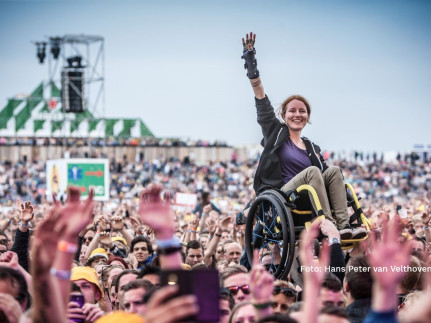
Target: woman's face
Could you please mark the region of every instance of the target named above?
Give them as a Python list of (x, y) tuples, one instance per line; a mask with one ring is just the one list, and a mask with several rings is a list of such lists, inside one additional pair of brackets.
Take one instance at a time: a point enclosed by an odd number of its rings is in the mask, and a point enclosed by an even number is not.
[(307, 123), (309, 117), (305, 103), (299, 100), (295, 99), (287, 103), (287, 108), (285, 114), (284, 119), (290, 131), (299, 132), (304, 128)]

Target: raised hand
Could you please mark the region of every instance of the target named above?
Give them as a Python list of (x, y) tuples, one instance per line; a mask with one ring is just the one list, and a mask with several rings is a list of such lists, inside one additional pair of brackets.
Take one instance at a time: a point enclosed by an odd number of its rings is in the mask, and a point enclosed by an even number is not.
[(299, 256), (301, 264), (305, 269), (303, 272), (304, 280), (304, 284), (309, 284), (318, 289), (326, 274), (325, 269), (329, 264), (329, 250), (328, 243), (324, 240), (322, 244), (322, 248), (320, 254), (320, 258), (318, 262), (316, 262), (312, 253), (313, 245), (315, 239), (317, 238), (322, 220), (318, 219), (313, 222), (308, 231), (304, 230), (301, 235), (300, 245), (299, 252)]
[(231, 216), (227, 216), (223, 218), (220, 222), (220, 229), (223, 230), (228, 230), (228, 227), (232, 219)]
[(123, 217), (120, 215), (118, 215), (111, 218), (111, 228), (114, 230), (122, 230), (123, 228)]
[(198, 216), (193, 214), (191, 219), (189, 223), (188, 224), (189, 229), (196, 230), (199, 224), (199, 220)]
[(59, 213), (59, 209), (54, 206), (50, 211), (44, 220), (39, 223), (33, 237), (32, 248), (32, 262), (34, 263), (33, 267), (37, 265), (38, 270), (43, 271), (47, 271), (52, 265), (54, 261), (57, 250), (57, 244), (63, 232), (59, 231), (55, 231), (54, 229), (56, 225)]
[(210, 234), (213, 235), (216, 229), (216, 221), (214, 219), (211, 218), (207, 219), (206, 224), (206, 225)]
[(246, 39), (242, 38), (243, 49), (244, 51), (249, 50), (253, 50), (255, 42), (256, 36), (256, 34), (253, 34), (251, 31), (250, 33), (250, 37), (249, 34), (246, 34)]
[(377, 240), (374, 233), (371, 236), (372, 250), (368, 253), (368, 257), (370, 265), (375, 268), (387, 268), (388, 272), (380, 272), (376, 270), (372, 270), (371, 272), (376, 281), (382, 289), (386, 289), (395, 288), (405, 275), (405, 272), (393, 270), (393, 268), (398, 267), (407, 266), (410, 260), (411, 244), (407, 242), (401, 243), (400, 240), (401, 229), (399, 216), (395, 216), (393, 221), (389, 223), (386, 219), (383, 223), (382, 240)]
[(27, 201), (24, 203), (19, 203), (21, 204), (19, 209), (20, 211), (20, 219), (22, 223), (26, 224), (32, 220), (34, 216), (34, 211), (33, 207), (30, 202), (31, 201)]
[(80, 203), (80, 190), (76, 187), (69, 187), (68, 192), (68, 198), (64, 207), (58, 210), (59, 214), (58, 220), (55, 229), (58, 232), (63, 232), (64, 238), (67, 239), (75, 239), (72, 241), (75, 241), (79, 234), (91, 221), (93, 216), (94, 204), (93, 200), (94, 192), (92, 189), (87, 199), (84, 203)]
[(111, 237), (110, 232), (100, 232), (99, 237), (99, 241), (101, 244), (106, 246), (110, 248), (113, 246), (112, 238)]
[(162, 190), (162, 186), (155, 184), (151, 184), (142, 192), (139, 204), (138, 213), (140, 216), (143, 223), (149, 226), (154, 230), (155, 234), (158, 239), (170, 239), (174, 234), (175, 229), (173, 217), (174, 217), (173, 211), (168, 203), (163, 203), (160, 197), (160, 194)]
[(273, 288), (274, 276), (267, 271), (263, 265), (259, 264), (259, 250), (256, 249), (254, 252), (252, 269), (249, 274), (250, 278), (250, 288), (253, 300), (253, 302), (260, 304), (265, 303), (271, 301), (272, 291), (273, 293)]

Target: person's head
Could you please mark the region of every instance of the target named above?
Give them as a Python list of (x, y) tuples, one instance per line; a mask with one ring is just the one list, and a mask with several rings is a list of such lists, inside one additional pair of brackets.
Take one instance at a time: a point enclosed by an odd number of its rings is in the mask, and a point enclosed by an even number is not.
[(327, 306), (323, 308), (320, 311), (318, 318), (318, 323), (349, 323), (350, 321), (346, 312), (343, 308), (336, 306)]
[(303, 96), (299, 95), (292, 95), (285, 100), (281, 105), (279, 111), (279, 116), (287, 125), (290, 131), (302, 131), (306, 124), (310, 123), (311, 107), (309, 103)]
[(102, 268), (100, 276), (100, 280), (102, 283), (103, 288), (105, 292), (109, 291), (109, 281), (113, 280), (112, 279), (111, 272), (113, 272), (113, 274), (117, 274), (117, 275), (122, 272), (123, 268), (119, 266), (115, 265), (104, 265)]
[(124, 269), (129, 269), (129, 266), (124, 259), (120, 257), (114, 256), (109, 258), (108, 263), (110, 265), (114, 265), (119, 266)]
[(229, 239), (230, 233), (228, 230), (223, 230), (221, 233), (220, 242), (225, 242)]
[(210, 192), (207, 191), (203, 191), (202, 194), (202, 205), (204, 206), (210, 202)]
[(329, 306), (342, 307), (344, 303), (343, 291), (343, 287), (341, 282), (337, 276), (332, 273), (328, 273), (322, 283), (320, 288), (319, 299), (320, 308)]
[(294, 288), (292, 284), (287, 282), (278, 280), (274, 282), (274, 286), (272, 298), (273, 306), (272, 304), (273, 309), (273, 313), (285, 314), (289, 307), (295, 302), (297, 297), (297, 293)]
[(124, 292), (123, 290), (125, 285), (134, 280), (136, 280), (137, 274), (138, 276), (138, 271), (136, 270), (125, 270), (117, 276), (117, 280), (115, 288), (115, 293), (117, 294), (117, 298), (119, 305), (120, 309), (124, 309), (124, 302), (123, 304), (124, 297), (123, 299)]
[(82, 265), (86, 264), (85, 263), (85, 256), (88, 246), (83, 244), (81, 247), (81, 249), (79, 259), (79, 263)]
[(413, 269), (408, 271), (407, 271), (400, 284), (400, 289), (402, 294), (407, 294), (412, 292), (419, 287), (420, 287), (421, 279), (421, 274), (420, 267), (422, 266), (420, 261), (417, 257), (411, 256), (409, 264), (409, 268)]
[(227, 260), (229, 264), (232, 262), (239, 264), (239, 262), (241, 258), (243, 250), (242, 246), (238, 243), (237, 242), (233, 242), (227, 246), (225, 253), (226, 260)]
[(249, 285), (249, 278), (247, 270), (244, 266), (237, 265), (227, 267), (222, 273), (220, 277), (221, 281), (221, 286), (227, 288), (231, 293), (234, 299), (236, 304), (246, 300), (249, 300), (251, 297)]
[(160, 278), (161, 268), (150, 265), (146, 265), (141, 268), (141, 270), (136, 278), (140, 279), (144, 279), (150, 281), (156, 288), (160, 287)]
[(219, 261), (224, 260), (225, 258), (225, 252), (223, 246), (223, 244), (221, 243), (219, 243), (216, 249), (215, 256), (216, 260)]
[(203, 247), (205, 249), (209, 240), (209, 238), (208, 234), (201, 234), (199, 238), (199, 241)]
[(235, 304), (235, 302), (229, 290), (225, 288), (221, 288), (220, 291), (219, 297), (220, 303), (219, 302), (220, 312), (220, 318), (219, 322), (222, 323), (227, 323), (229, 320), (230, 315)]
[(185, 263), (191, 266), (192, 267), (197, 264), (203, 262), (203, 248), (201, 244), (197, 241), (196, 240), (192, 240), (188, 242), (186, 249), (186, 256)]
[(108, 256), (106, 250), (103, 248), (95, 248), (91, 253), (85, 265), (92, 268), (96, 268), (95, 267), (99, 262), (104, 261), (104, 262), (108, 261)]
[(238, 304), (236, 304), (232, 311), (229, 319), (229, 323), (252, 323), (256, 321), (256, 313), (253, 306), (250, 301), (245, 301)]
[(415, 235), (420, 238), (424, 235), (424, 227), (425, 227), (420, 216), (415, 216), (412, 218), (413, 228), (415, 231)]
[(147, 261), (148, 257), (153, 255), (153, 250), (152, 245), (149, 239), (143, 236), (138, 236), (133, 239), (131, 243), (130, 250), (136, 258), (138, 262), (139, 263), (143, 263)]
[(4, 252), (8, 250), (8, 244), (9, 240), (6, 234), (2, 231), (0, 231), (0, 252)]
[(96, 304), (103, 294), (102, 290), (99, 284), (96, 271), (92, 268), (88, 267), (73, 267), (71, 273), (71, 281), (75, 283), (80, 289), (85, 299), (85, 303)]
[(83, 238), (83, 245), (89, 246), (88, 245), (90, 244), (93, 239), (95, 235), (95, 231), (91, 229), (89, 229), (85, 234)]
[(20, 305), (22, 310), (26, 309), (29, 302), (29, 296), (27, 288), (27, 284), (25, 279), (23, 275), (18, 271), (8, 267), (0, 265), (0, 293), (9, 294), (16, 300), (18, 301)]
[(144, 295), (152, 290), (155, 287), (149, 281), (141, 279), (137, 279), (132, 281), (125, 285), (123, 289), (124, 295), (123, 297), (124, 309), (127, 312), (136, 313), (144, 316), (147, 307), (144, 301)]
[(417, 257), (421, 260), (422, 260), (424, 256), (424, 252), (426, 248), (425, 241), (420, 238), (416, 237), (415, 237), (411, 239), (410, 242), (412, 246), (412, 255), (416, 256)]
[(373, 281), (370, 270), (370, 267), (366, 256), (358, 256), (350, 259), (346, 266), (346, 272), (344, 284), (344, 291), (349, 295), (355, 300), (367, 298), (371, 298), (372, 286)]

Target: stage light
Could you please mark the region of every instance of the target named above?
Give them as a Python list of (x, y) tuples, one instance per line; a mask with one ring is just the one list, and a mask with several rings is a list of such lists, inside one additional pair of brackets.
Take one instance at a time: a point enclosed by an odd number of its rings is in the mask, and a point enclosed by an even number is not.
[(67, 58), (68, 65), (70, 65), (67, 67), (74, 68), (85, 68), (83, 67), (85, 66), (81, 65), (82, 57), (80, 56), (75, 56)]
[(46, 56), (46, 52), (45, 54), (46, 48), (46, 42), (36, 42), (37, 52), (37, 56), (39, 60), (40, 65), (41, 64), (43, 63)]
[(51, 52), (53, 55), (54, 59), (58, 59), (60, 52), (60, 46), (61, 38), (59, 37), (50, 37), (50, 40)]

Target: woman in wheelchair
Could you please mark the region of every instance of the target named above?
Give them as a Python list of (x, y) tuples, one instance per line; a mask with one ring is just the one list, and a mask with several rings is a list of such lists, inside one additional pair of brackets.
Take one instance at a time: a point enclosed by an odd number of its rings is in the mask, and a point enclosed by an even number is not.
[[(284, 193), (295, 189), (304, 184), (310, 184), (316, 192), (325, 217), (334, 223), (340, 232), (341, 239), (359, 239), (366, 236), (366, 230), (360, 227), (352, 228), (349, 224), (349, 215), (347, 209), (347, 200), (342, 171), (337, 167), (328, 167), (322, 157), (320, 148), (307, 138), (301, 136), (303, 130), (310, 121), (311, 107), (308, 101), (301, 95), (293, 95), (289, 97), (282, 103), (278, 112), (279, 120), (264, 90), (257, 66), (254, 46), (256, 35), (250, 33), (243, 42), (244, 51), (242, 57), (245, 61), (245, 67), (248, 71), (247, 75), (254, 91), (257, 113), (257, 119), (263, 134), (262, 144), (264, 148), (255, 176), (254, 189), (258, 195), (268, 188), (281, 189)], [(315, 212), (318, 214), (312, 197), (310, 198)]]

